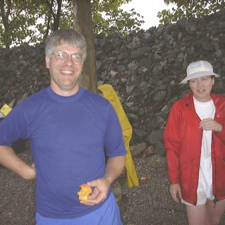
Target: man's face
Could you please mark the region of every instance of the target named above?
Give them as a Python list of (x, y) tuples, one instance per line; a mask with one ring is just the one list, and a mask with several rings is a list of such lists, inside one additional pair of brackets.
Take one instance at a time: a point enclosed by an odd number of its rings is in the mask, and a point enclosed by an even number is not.
[(212, 87), (214, 84), (214, 78), (212, 78), (209, 76), (204, 76), (206, 77), (201, 77), (192, 79), (189, 81), (189, 85), (191, 89), (196, 100), (202, 102), (206, 102), (210, 100), (211, 99), (210, 95)]
[[(82, 53), (81, 49), (70, 45), (66, 43), (62, 43), (62, 44), (57, 46), (54, 50), (52, 55), (50, 56), (46, 56), (46, 67), (49, 69), (51, 78), (51, 87), (54, 92), (59, 95), (65, 96), (69, 96), (74, 94), (78, 92), (79, 88), (79, 78), (82, 72), (83, 64), (83, 62), (79, 63), (75, 63), (72, 59), (72, 55), (82, 58)], [(66, 53), (71, 55), (68, 55), (66, 60), (57, 60), (58, 57), (54, 53), (58, 53), (59, 52), (63, 54)]]

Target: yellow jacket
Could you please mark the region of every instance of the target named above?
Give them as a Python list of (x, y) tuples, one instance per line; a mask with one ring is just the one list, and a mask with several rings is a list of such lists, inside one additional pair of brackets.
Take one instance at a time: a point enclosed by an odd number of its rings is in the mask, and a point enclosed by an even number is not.
[(113, 107), (116, 112), (120, 122), (123, 134), (123, 138), (126, 150), (127, 150), (126, 159), (127, 180), (127, 186), (130, 188), (134, 186), (138, 186), (139, 185), (139, 181), (137, 175), (132, 157), (130, 150), (129, 142), (130, 142), (132, 135), (132, 127), (126, 115), (119, 99), (114, 89), (111, 85), (107, 84), (105, 84), (98, 87), (98, 89), (103, 93), (103, 97), (109, 100)]

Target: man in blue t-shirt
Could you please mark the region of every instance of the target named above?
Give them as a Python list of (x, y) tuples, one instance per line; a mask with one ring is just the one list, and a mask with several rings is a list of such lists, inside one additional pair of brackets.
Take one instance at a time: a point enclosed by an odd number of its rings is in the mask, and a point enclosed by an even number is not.
[[(126, 151), (124, 145), (120, 124), (112, 105), (104, 98), (80, 87), (79, 80), (86, 55), (86, 41), (81, 34), (71, 29), (61, 29), (51, 34), (47, 39), (45, 51), (46, 59), (46, 67), (50, 70), (51, 82), (50, 86), (36, 93), (15, 107), (0, 124), (0, 163), (16, 173), (23, 178), (29, 180), (36, 179), (36, 225), (42, 225), (91, 225), (121, 225), (120, 212), (111, 189), (111, 185), (124, 169)], [(21, 138), (25, 140), (29, 137), (34, 164), (30, 166), (24, 162), (16, 155), (11, 147), (11, 143)], [(81, 184), (88, 184), (92, 189), (92, 194), (84, 201), (79, 201), (78, 194)]]

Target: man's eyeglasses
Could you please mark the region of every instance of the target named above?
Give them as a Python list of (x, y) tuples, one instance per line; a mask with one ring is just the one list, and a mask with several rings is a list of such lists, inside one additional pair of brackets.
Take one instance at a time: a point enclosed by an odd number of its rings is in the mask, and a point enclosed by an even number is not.
[(77, 65), (81, 65), (83, 62), (83, 61), (82, 57), (78, 54), (77, 53), (71, 54), (61, 51), (58, 52), (50, 54), (52, 55), (50, 56), (55, 55), (56, 60), (60, 63), (64, 63), (67, 62), (69, 56), (71, 55), (72, 60), (73, 64)]

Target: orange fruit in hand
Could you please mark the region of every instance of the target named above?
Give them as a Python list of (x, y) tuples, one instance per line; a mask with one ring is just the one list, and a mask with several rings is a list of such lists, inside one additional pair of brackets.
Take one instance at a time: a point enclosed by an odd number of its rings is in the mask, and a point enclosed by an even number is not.
[(84, 201), (88, 200), (88, 196), (92, 193), (92, 190), (90, 186), (86, 184), (83, 184), (79, 186), (81, 189), (77, 194), (79, 195), (79, 199), (80, 201)]

